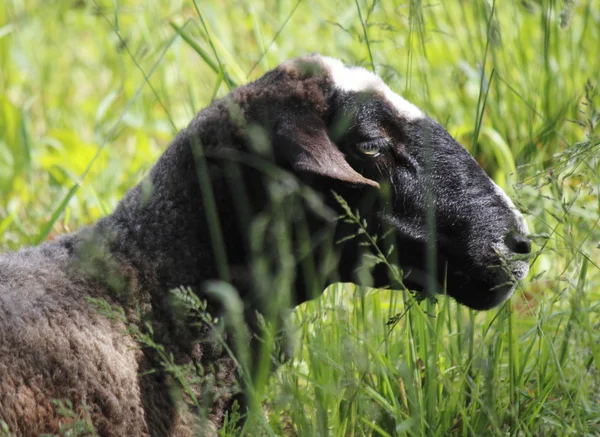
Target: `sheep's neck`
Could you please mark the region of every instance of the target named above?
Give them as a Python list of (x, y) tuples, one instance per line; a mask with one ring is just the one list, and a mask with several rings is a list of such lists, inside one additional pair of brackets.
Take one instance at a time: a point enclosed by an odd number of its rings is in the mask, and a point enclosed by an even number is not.
[(147, 178), (124, 197), (113, 214), (102, 221), (99, 226), (107, 230), (111, 247), (111, 252), (126, 259), (140, 272), (140, 276), (152, 295), (165, 292), (179, 286), (197, 287), (207, 279), (215, 277), (216, 268), (205, 213), (197, 180), (193, 156), (185, 138), (180, 136), (173, 142), (154, 167)]

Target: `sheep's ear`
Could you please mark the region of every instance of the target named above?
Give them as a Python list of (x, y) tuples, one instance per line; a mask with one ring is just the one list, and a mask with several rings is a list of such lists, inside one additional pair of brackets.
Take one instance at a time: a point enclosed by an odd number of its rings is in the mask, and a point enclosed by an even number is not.
[(325, 124), (317, 114), (309, 112), (299, 114), (295, 112), (290, 114), (281, 114), (274, 133), (274, 141), (278, 148), (277, 152), (281, 154), (292, 166), (294, 170), (301, 173), (306, 172), (339, 180), (356, 185), (367, 185), (375, 187), (379, 187), (378, 183), (361, 175), (350, 166), (342, 153), (329, 138), (327, 132)]

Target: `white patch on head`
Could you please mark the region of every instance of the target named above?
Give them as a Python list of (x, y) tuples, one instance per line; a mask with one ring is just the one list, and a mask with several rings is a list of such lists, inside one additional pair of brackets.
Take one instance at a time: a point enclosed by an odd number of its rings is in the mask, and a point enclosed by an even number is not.
[[(492, 179), (493, 186), (497, 195), (501, 198), (514, 215), (516, 224), (516, 231), (524, 235), (528, 235), (529, 231), (528, 226), (522, 214), (516, 207), (508, 195)], [(520, 280), (524, 279), (527, 275), (529, 271), (529, 263), (524, 260), (510, 260), (510, 272), (515, 279)], [(510, 255), (507, 247), (503, 243), (501, 246), (494, 244), (495, 249), (506, 256)], [(507, 294), (505, 301), (513, 294), (517, 286), (516, 281)]]
[(398, 111), (399, 115), (411, 120), (424, 117), (423, 112), (416, 106), (392, 91), (382, 79), (374, 73), (364, 68), (354, 66), (350, 67), (346, 66), (339, 60), (334, 58), (321, 56), (315, 56), (329, 72), (336, 87), (343, 91), (355, 92), (368, 91), (380, 92), (394, 108)]
[(516, 229), (518, 232), (524, 235), (528, 235), (529, 231), (528, 226), (522, 214), (516, 207), (508, 195), (504, 191), (501, 187), (500, 187), (492, 180), (493, 185), (497, 195), (502, 198), (505, 203), (508, 207), (514, 214), (517, 228)]

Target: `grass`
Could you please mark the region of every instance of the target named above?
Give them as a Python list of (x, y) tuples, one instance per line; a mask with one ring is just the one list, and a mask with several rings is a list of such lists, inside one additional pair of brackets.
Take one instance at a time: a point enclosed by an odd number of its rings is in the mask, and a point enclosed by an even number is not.
[(91, 222), (110, 212), (127, 189), (139, 181), (178, 130), (215, 97), (225, 95), (232, 87), (254, 79), (286, 58), (316, 51), (374, 69), (396, 90), (445, 125), (498, 183), (506, 189), (524, 212), (537, 241), (531, 272), (510, 302), (499, 309), (479, 314), (460, 307), (448, 299), (417, 304), (409, 293), (334, 285), (319, 299), (301, 306), (293, 313), (297, 347), (293, 358), (269, 378), (261, 376), (253, 387), (257, 402), (244, 428), (232, 420), (221, 435), (378, 436), (585, 436), (600, 435), (600, 151), (599, 132), (600, 13), (594, 1), (457, 2), (304, 0), (169, 1), (5, 0), (0, 7), (0, 250), (8, 250), (39, 242)]

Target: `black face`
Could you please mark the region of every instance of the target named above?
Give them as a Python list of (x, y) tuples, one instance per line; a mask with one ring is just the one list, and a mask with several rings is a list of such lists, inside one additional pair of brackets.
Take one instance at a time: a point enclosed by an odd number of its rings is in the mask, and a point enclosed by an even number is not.
[[(293, 171), (329, 198), (332, 190), (342, 194), (351, 207), (361, 209), (361, 216), (371, 218), (370, 229), (386, 236), (385, 243), (393, 239), (395, 260), (405, 272), (404, 284), (415, 289), (422, 289), (433, 283), (436, 293), (444, 290), (459, 302), (475, 309), (488, 309), (505, 301), (528, 272), (528, 263), (517, 259), (531, 250), (524, 219), (501, 189), (488, 177), (466, 150), (451, 137), (441, 125), (426, 116), (417, 108), (392, 92), (379, 77), (364, 69), (344, 66), (340, 61), (315, 54), (286, 62), (254, 83), (235, 91), (232, 95), (248, 119), (262, 125), (270, 134), (278, 164)], [(338, 268), (339, 280), (355, 280), (355, 264), (363, 249), (345, 242)], [(376, 268), (373, 275), (376, 287), (391, 284), (387, 273), (382, 273)], [(306, 297), (297, 296), (300, 303)]]
[[(363, 189), (365, 196), (383, 196), (375, 207), (363, 213), (368, 214), (374, 211), (381, 228), (391, 227), (395, 233), (398, 261), (407, 275), (404, 283), (412, 288), (423, 289), (431, 278), (438, 284), (446, 283), (446, 291), (459, 302), (475, 309), (488, 309), (505, 301), (513, 292), (517, 281), (525, 276), (528, 270), (527, 262), (514, 259), (516, 255), (529, 253), (531, 248), (524, 220), (504, 193), (485, 173), (468, 152), (449, 135), (441, 125), (426, 116), (415, 118), (403, 117), (395, 106), (380, 93), (370, 92), (337, 92), (332, 97), (329, 125), (330, 137), (343, 153), (352, 167), (363, 176), (380, 184), (382, 189)], [(427, 263), (428, 251), (435, 253), (435, 268)]]

